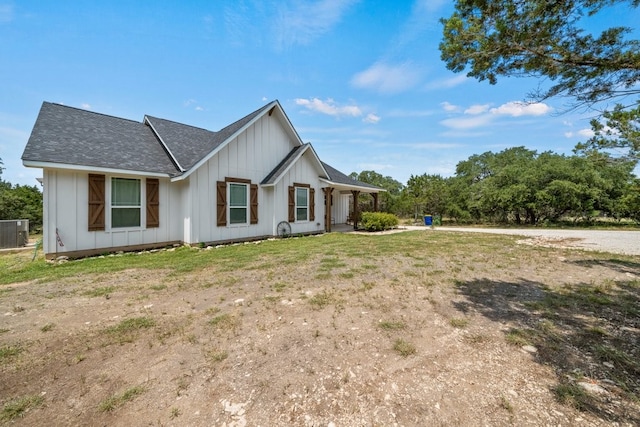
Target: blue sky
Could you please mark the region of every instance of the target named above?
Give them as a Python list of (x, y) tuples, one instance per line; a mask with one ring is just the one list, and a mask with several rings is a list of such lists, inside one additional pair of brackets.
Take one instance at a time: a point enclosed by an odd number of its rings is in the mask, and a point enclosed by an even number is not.
[[(147, 114), (216, 131), (277, 98), (304, 142), (311, 142), (321, 159), (347, 174), (370, 169), (406, 184), (411, 175), (429, 174), (454, 175), (456, 164), (472, 155), (521, 145), (534, 150), (570, 154), (576, 143), (589, 137), (589, 112), (560, 113), (567, 108), (559, 98), (534, 105), (521, 104), (528, 92), (547, 82), (530, 79), (503, 78), (495, 87), (447, 70), (440, 58), (441, 18), (452, 14), (452, 1), (438, 0), (397, 1), (369, 0), (271, 0), (164, 1), (0, 1), (0, 157), (4, 163), (3, 180), (16, 184), (35, 185), (42, 171), (23, 167), (20, 158), (43, 100), (140, 121)], [(600, 23), (633, 26), (640, 20), (638, 10), (620, 8), (599, 17)]]

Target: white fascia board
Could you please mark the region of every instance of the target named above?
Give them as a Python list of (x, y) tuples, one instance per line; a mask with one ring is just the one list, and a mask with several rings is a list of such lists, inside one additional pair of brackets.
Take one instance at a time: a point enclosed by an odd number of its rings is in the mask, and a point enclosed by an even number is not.
[(354, 185), (340, 183), (336, 183), (329, 180), (323, 178), (319, 178), (321, 182), (325, 183), (332, 187), (345, 190), (356, 190), (368, 193), (386, 192), (387, 190), (381, 188), (377, 188), (373, 189), (373, 188)]
[[(281, 113), (284, 118), (285, 123), (290, 132), (294, 137), (297, 141), (299, 145), (303, 145), (304, 144), (298, 133), (289, 119), (286, 113), (280, 104), (278, 100), (275, 100), (273, 103), (277, 105), (279, 108), (280, 113)], [(271, 110), (271, 108), (268, 109)]]
[(122, 175), (127, 175), (151, 177), (166, 178), (171, 177), (167, 174), (153, 172), (135, 171), (121, 169), (86, 166), (46, 162), (37, 162), (24, 160), (23, 165), (27, 167), (46, 169), (57, 169), (77, 171), (93, 173), (115, 174)]
[(187, 178), (197, 169), (208, 161), (229, 144), (232, 140), (245, 131), (257, 121), (270, 111), (273, 106), (279, 105), (276, 100), (266, 107), (262, 113), (255, 117), (241, 128), (237, 131), (231, 135), (221, 144), (193, 166), (192, 168), (180, 175), (172, 178), (172, 182), (183, 180)]
[(312, 152), (314, 156), (321, 171), (323, 172), (324, 176), (328, 177), (329, 175), (324, 167), (315, 150), (311, 144), (309, 142), (309, 147), (311, 147)]
[(160, 135), (153, 126), (151, 122), (149, 121), (147, 116), (145, 114), (144, 118), (144, 122), (149, 126), (164, 148), (166, 152), (167, 152), (174, 163), (178, 168), (180, 172), (184, 172), (185, 170), (179, 163), (177, 159), (166, 144), (165, 143)]
[(295, 158), (291, 161), (286, 169), (282, 171), (274, 182), (273, 184), (269, 184), (262, 186), (264, 187), (271, 186), (275, 186), (280, 180), (294, 165), (304, 154), (308, 149), (311, 146), (306, 144), (300, 152), (296, 154)]

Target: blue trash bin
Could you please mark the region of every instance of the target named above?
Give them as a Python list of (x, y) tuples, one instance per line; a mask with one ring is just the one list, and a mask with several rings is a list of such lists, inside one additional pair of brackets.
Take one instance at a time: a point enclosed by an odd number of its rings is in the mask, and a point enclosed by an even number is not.
[(432, 221), (432, 216), (430, 215), (425, 215), (424, 218), (424, 222), (425, 226), (431, 226), (433, 222)]

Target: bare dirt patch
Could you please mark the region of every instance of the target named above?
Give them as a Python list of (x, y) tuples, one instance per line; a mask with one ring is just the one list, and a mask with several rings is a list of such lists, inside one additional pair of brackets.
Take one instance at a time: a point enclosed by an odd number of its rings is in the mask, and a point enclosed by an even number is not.
[(203, 260), (202, 266), (185, 272), (171, 262), (171, 254), (147, 254), (140, 257), (168, 257), (164, 268), (133, 268), (101, 272), (101, 259), (84, 261), (99, 270), (53, 280), (0, 285), (0, 388), (1, 422), (29, 425), (226, 425), (363, 426), (386, 425), (640, 425), (639, 316), (640, 258), (516, 244), (517, 237), (412, 232), (382, 236), (332, 235), (263, 243), (263, 252), (247, 245), (206, 250), (184, 249)]

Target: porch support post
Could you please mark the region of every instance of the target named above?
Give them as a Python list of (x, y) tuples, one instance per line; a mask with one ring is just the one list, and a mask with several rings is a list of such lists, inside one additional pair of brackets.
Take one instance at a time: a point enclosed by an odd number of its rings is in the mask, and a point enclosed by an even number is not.
[(358, 202), (360, 191), (356, 190), (352, 190), (351, 192), (352, 192), (354, 202), (353, 217), (354, 226), (354, 230), (357, 230), (358, 220), (359, 215)]
[(332, 198), (333, 187), (327, 187), (322, 189), (324, 193), (325, 199), (325, 232), (331, 232), (331, 226)]
[(371, 193), (371, 195), (373, 198), (373, 208), (374, 212), (378, 212), (378, 193)]

